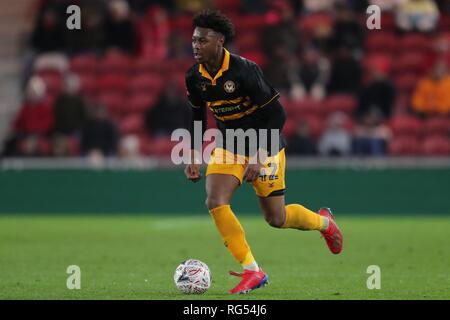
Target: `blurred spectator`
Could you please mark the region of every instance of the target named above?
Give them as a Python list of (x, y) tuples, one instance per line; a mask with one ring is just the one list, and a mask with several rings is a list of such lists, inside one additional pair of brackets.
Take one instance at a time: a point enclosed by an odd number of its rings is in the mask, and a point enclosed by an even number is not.
[(362, 117), (362, 121), (358, 124), (355, 130), (353, 142), (353, 152), (357, 155), (378, 156), (386, 154), (386, 147), (391, 136), (391, 132), (387, 126), (382, 124), (383, 116), (378, 109), (371, 109)]
[(186, 13), (196, 13), (211, 6), (211, 0), (176, 0), (176, 5), (179, 10)]
[(337, 0), (303, 0), (303, 5), (306, 12), (306, 13), (311, 12), (326, 11), (331, 12), (336, 1)]
[(447, 65), (442, 61), (438, 61), (434, 66), (430, 75), (423, 78), (419, 81), (412, 97), (412, 106), (415, 111), (421, 114), (427, 115), (432, 114), (441, 114), (448, 115), (450, 112), (450, 77)]
[(351, 136), (349, 132), (345, 127), (346, 115), (340, 112), (335, 112), (329, 116), (327, 127), (322, 135), (319, 140), (318, 145), (318, 150), (321, 155), (328, 156), (345, 156), (350, 154), (351, 150)]
[(141, 24), (140, 31), (141, 51), (142, 55), (156, 59), (163, 59), (167, 56), (168, 50), (168, 42), (170, 34), (169, 18), (166, 10), (160, 6), (151, 6), (148, 10), (145, 18)]
[(377, 109), (381, 113), (380, 116), (386, 119), (390, 117), (392, 113), (392, 110), (396, 94), (395, 87), (388, 77), (387, 70), (381, 66), (370, 68), (371, 77), (370, 82), (363, 87), (359, 96), (359, 100), (357, 114), (360, 117), (364, 117), (371, 109)]
[(137, 45), (136, 31), (135, 31), (133, 22), (131, 20), (130, 9), (128, 3), (124, 0), (112, 0), (109, 4), (110, 15), (106, 22), (106, 44), (107, 48), (111, 48), (118, 49), (126, 53), (134, 53), (136, 49)]
[(396, 13), (396, 22), (398, 27), (403, 31), (412, 31), (429, 32), (435, 29), (438, 22), (439, 16), (439, 11), (437, 6), (435, 2), (431, 0), (404, 0), (398, 7)]
[(103, 1), (97, 0), (80, 0), (80, 5), (82, 14), (81, 25), (81, 30), (72, 31), (67, 30), (66, 34), (67, 48), (70, 53), (84, 53), (88, 52), (97, 53), (102, 53), (105, 48), (105, 22), (108, 12), (106, 5)]
[(180, 88), (174, 83), (169, 83), (157, 102), (153, 107), (149, 108), (145, 114), (145, 126), (150, 135), (155, 136), (170, 136), (175, 129), (182, 128), (188, 128), (188, 123), (190, 119), (190, 112)]
[(72, 137), (62, 134), (54, 134), (51, 140), (51, 152), (53, 156), (58, 157), (63, 157), (74, 156), (78, 155), (79, 151), (79, 145), (78, 140)]
[(89, 109), (89, 119), (86, 123), (82, 131), (81, 148), (83, 154), (93, 159), (95, 163), (103, 156), (110, 156), (115, 154), (117, 150), (118, 136), (118, 131), (116, 127), (108, 118), (106, 109), (102, 106), (94, 106)]
[(12, 131), (6, 139), (2, 155), (5, 156), (40, 156), (40, 141), (48, 135), (52, 129), (53, 125), (53, 111), (51, 105), (46, 99), (46, 86), (42, 79), (35, 76), (30, 79), (27, 85), (25, 95), (25, 100), (14, 122)]
[(42, 52), (59, 51), (63, 50), (65, 46), (64, 29), (65, 31), (65, 22), (59, 14), (56, 9), (52, 7), (48, 7), (38, 16), (36, 24), (33, 32), (31, 36), (31, 45), (37, 52), (42, 53)]
[(169, 40), (169, 48), (168, 57), (169, 59), (186, 58), (190, 58), (192, 55), (192, 46), (190, 42), (183, 35), (179, 33), (174, 33), (176, 34), (172, 34)]
[(298, 71), (291, 87), (291, 97), (295, 100), (303, 99), (307, 95), (318, 100), (322, 100), (326, 94), (326, 86), (329, 78), (330, 64), (327, 58), (319, 53), (320, 52), (312, 48), (307, 48), (303, 54), (299, 62)]
[(341, 46), (337, 51), (337, 54), (332, 63), (331, 72), (328, 90), (329, 90), (329, 93), (354, 93), (358, 91), (360, 83), (362, 73), (360, 63), (352, 56), (349, 48), (345, 46)]
[[(346, 1), (348, 5), (348, 6), (353, 12), (362, 14), (366, 14), (367, 7), (370, 5), (369, 0), (348, 0)], [(381, 0), (387, 2), (390, 0)]]
[(257, 1), (253, 0), (242, 0), (242, 12), (248, 14), (264, 14), (267, 10), (267, 1), (265, 0), (261, 0)]
[(287, 149), (287, 153), (293, 155), (315, 155), (317, 152), (316, 146), (311, 136), (309, 124), (305, 121), (300, 121), (297, 126), (295, 131), (292, 136), (289, 137), (287, 145), (288, 145)]
[(424, 70), (430, 70), (437, 61), (442, 60), (446, 62), (447, 66), (450, 66), (450, 34), (446, 33), (442, 33), (434, 38), (431, 48), (432, 49), (426, 56), (424, 60)]
[(136, 135), (132, 134), (129, 134), (121, 138), (119, 145), (119, 154), (120, 158), (125, 159), (135, 159), (140, 157), (140, 143), (139, 139)]
[(80, 79), (75, 74), (70, 74), (65, 77), (64, 82), (64, 91), (57, 99), (54, 105), (55, 131), (56, 133), (60, 133), (65, 135), (69, 135), (77, 133), (82, 129), (86, 119), (86, 104), (84, 99), (80, 93)]
[(356, 18), (356, 15), (348, 8), (346, 4), (341, 2), (336, 5), (335, 12), (335, 22), (333, 27), (332, 46), (334, 48), (339, 48), (344, 46), (351, 49), (353, 51), (358, 52), (362, 49), (364, 40), (364, 30), (359, 22)]
[[(298, 59), (295, 54), (289, 53), (287, 49), (282, 47), (278, 47), (273, 54), (272, 59), (268, 59), (267, 63), (264, 68), (264, 73), (267, 78), (273, 86), (283, 94), (289, 94), (289, 90), (291, 90), (291, 87), (298, 77), (298, 73), (299, 63)], [(285, 63), (280, 63), (281, 60)]]
[(14, 123), (15, 132), (21, 135), (35, 134), (40, 135), (46, 135), (52, 130), (54, 122), (53, 111), (52, 107), (46, 98), (46, 86), (42, 79), (36, 76), (31, 78), (26, 89), (26, 98)]
[(275, 58), (280, 55), (277, 51), (281, 50), (285, 50), (289, 53), (298, 53), (300, 48), (300, 35), (297, 29), (296, 21), (294, 13), (287, 2), (282, 2), (283, 4), (277, 10), (270, 13), (271, 19), (269, 19), (268, 24), (263, 31), (263, 35), (262, 39), (263, 45), (263, 49), (269, 58)]
[(145, 14), (149, 7), (156, 5), (162, 6), (167, 10), (173, 13), (176, 11), (175, 0), (128, 0), (128, 4), (129, 3), (132, 10), (132, 11), (141, 16)]
[[(399, 4), (400, 5), (405, 0), (370, 0), (370, 5), (375, 5), (379, 6), (382, 12), (395, 11), (395, 10)], [(360, 0), (356, 0), (354, 1), (358, 1)]]

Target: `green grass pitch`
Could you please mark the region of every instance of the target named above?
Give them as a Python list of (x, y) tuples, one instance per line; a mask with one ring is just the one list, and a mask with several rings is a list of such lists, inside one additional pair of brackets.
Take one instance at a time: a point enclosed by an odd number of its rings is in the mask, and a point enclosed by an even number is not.
[[(279, 230), (268, 227), (261, 216), (242, 216), (241, 220), (255, 256), (270, 277), (270, 285), (244, 296), (232, 296), (227, 293), (239, 280), (228, 275), (227, 270), (240, 270), (223, 245), (209, 216), (202, 216), (86, 216), (0, 216), (0, 299), (242, 299), (450, 299), (450, 250), (449, 241), (450, 217), (370, 217), (336, 216), (344, 235), (344, 252), (336, 257), (330, 253), (319, 233), (314, 231)], [(179, 262), (189, 258), (196, 258), (208, 263), (213, 275), (213, 285), (205, 295), (194, 296), (178, 293), (173, 282), (173, 273)], [(368, 265), (378, 265), (381, 269), (381, 290), (368, 290), (366, 285)], [(81, 290), (69, 290), (66, 286), (68, 265), (78, 265), (81, 269)]]

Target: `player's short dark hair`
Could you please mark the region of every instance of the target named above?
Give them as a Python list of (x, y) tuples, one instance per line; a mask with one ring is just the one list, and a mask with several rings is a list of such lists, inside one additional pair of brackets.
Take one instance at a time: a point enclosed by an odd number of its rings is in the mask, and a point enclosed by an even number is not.
[(221, 33), (225, 38), (225, 43), (229, 42), (233, 39), (235, 34), (235, 30), (234, 26), (230, 20), (223, 14), (217, 10), (206, 9), (200, 12), (194, 16), (193, 21), (193, 27), (209, 28), (216, 32)]

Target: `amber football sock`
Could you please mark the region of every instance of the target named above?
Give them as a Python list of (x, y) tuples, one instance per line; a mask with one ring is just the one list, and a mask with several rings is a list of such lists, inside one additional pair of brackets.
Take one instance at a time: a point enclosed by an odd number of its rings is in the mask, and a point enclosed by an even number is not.
[(240, 223), (231, 209), (230, 205), (223, 205), (218, 207), (214, 208), (209, 211), (223, 240), (226, 247), (237, 261), (242, 265), (244, 269), (249, 269), (257, 272), (259, 268), (254, 258), (245, 237), (245, 233)]
[(328, 224), (328, 219), (298, 204), (292, 204), (285, 206), (286, 216), (285, 222), (281, 228), (290, 228), (304, 230), (323, 230), (327, 228)]

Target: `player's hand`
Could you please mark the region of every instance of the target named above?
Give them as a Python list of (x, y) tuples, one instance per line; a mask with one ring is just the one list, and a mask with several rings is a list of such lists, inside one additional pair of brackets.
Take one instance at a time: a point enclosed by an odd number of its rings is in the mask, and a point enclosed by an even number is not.
[(200, 165), (198, 164), (190, 164), (186, 166), (185, 171), (184, 171), (187, 178), (192, 181), (195, 182), (199, 181), (201, 178), (200, 169)]
[(251, 164), (247, 165), (246, 170), (245, 170), (243, 179), (248, 182), (252, 182), (258, 179), (258, 178), (262, 171), (264, 167), (262, 164), (258, 163), (254, 164)]

